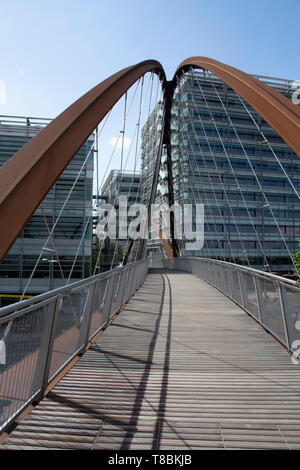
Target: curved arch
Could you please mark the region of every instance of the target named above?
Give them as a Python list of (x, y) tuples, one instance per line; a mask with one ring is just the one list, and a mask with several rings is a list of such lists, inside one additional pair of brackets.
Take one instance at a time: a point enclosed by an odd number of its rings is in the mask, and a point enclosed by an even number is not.
[(0, 241), (0, 261), (7, 252), (24, 226), (52, 186), (81, 146), (112, 107), (131, 86), (142, 76), (149, 71), (157, 74), (162, 82), (165, 83), (165, 74), (162, 66), (159, 62), (152, 60), (147, 60), (124, 69), (111, 76), (92, 89), (76, 101), (33, 138), (3, 165), (0, 170), (0, 218), (1, 222)]
[(233, 67), (224, 64), (216, 60), (204, 57), (197, 56), (186, 59), (182, 62), (177, 69), (173, 78), (173, 82), (191, 67), (199, 68), (207, 70), (214, 74), (233, 89), (243, 98), (259, 113), (293, 150), (300, 158), (300, 109), (283, 95), (252, 76)]

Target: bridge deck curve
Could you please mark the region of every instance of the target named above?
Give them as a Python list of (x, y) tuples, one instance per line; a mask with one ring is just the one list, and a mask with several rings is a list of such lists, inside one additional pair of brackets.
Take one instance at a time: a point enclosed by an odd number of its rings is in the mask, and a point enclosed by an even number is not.
[(235, 304), (214, 288), (190, 274), (167, 270), (150, 270), (143, 285), (116, 319), (55, 387), (0, 445), (0, 449), (85, 449), (89, 450), (106, 449), (157, 449), (300, 449), (300, 381), (299, 366), (292, 364), (290, 357), (281, 345)]

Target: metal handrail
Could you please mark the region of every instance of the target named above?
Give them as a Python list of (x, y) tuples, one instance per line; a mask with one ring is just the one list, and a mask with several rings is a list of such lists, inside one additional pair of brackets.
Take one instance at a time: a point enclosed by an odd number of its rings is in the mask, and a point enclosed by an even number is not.
[(67, 294), (71, 292), (76, 288), (86, 286), (91, 283), (97, 280), (104, 280), (110, 277), (115, 273), (122, 270), (130, 268), (128, 266), (136, 265), (144, 261), (136, 261), (124, 266), (122, 266), (109, 271), (104, 272), (78, 281), (57, 288), (38, 295), (31, 298), (8, 305), (0, 308), (0, 318), (15, 312), (32, 305), (39, 303), (43, 301), (57, 296)]
[[(235, 263), (226, 262), (221, 260), (217, 260), (209, 258), (205, 258), (197, 257), (199, 260), (212, 262), (221, 264), (230, 265), (234, 267), (237, 267), (245, 271), (247, 271), (255, 273), (262, 276), (271, 278), (276, 280), (282, 283), (286, 283), (296, 287), (300, 287), (300, 282), (295, 281), (270, 273), (266, 272), (253, 268)], [(184, 259), (189, 259), (194, 261), (195, 257), (184, 257)]]
[(0, 311), (0, 405), (0, 432), (4, 432), (31, 402), (42, 399), (48, 386), (74, 358), (84, 352), (88, 345), (99, 332), (107, 326), (115, 314), (120, 311), (144, 280), (148, 271), (149, 260), (143, 259), (126, 265), (53, 290), (29, 299), (4, 307)]
[(296, 364), (300, 363), (300, 283), (252, 268), (223, 261), (206, 258), (188, 257), (179, 257), (172, 260), (164, 260), (164, 266), (173, 268), (196, 275), (216, 288), (236, 303), (259, 323), (292, 353), (292, 361)]

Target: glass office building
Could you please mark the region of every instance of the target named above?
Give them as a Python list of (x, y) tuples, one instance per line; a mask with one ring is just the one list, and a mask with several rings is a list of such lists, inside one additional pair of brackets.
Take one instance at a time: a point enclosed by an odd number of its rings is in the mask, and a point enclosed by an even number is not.
[(141, 175), (139, 171), (135, 172), (131, 171), (112, 169), (109, 174), (102, 186), (101, 191), (101, 197), (109, 204), (111, 204), (117, 207), (118, 201), (118, 196), (123, 196), (127, 197), (128, 205), (140, 202), (140, 193)]
[[(198, 252), (185, 250), (185, 244), (181, 242), (181, 253), (185, 255), (210, 257), (242, 264), (249, 264), (253, 267), (274, 272), (287, 273), (293, 271), (291, 257), (298, 249), (298, 240), (300, 236), (300, 202), (299, 198), (300, 182), (300, 159), (271, 127), (233, 90), (216, 77), (208, 72), (195, 70), (184, 75), (177, 84), (172, 110), (171, 134), (172, 152), (172, 166), (175, 201), (181, 204), (200, 203), (204, 205), (205, 220), (204, 247)], [(267, 77), (255, 76), (290, 99), (293, 91), (291, 81)], [(165, 186), (167, 193), (167, 181), (165, 177)]]
[[(142, 129), (141, 134), (142, 143), (141, 144), (141, 199), (142, 203), (148, 206), (153, 183), (156, 161), (159, 150), (160, 138), (162, 129), (163, 107), (163, 102), (159, 101), (146, 122)], [(167, 158), (165, 146), (163, 144), (160, 165), (158, 176), (157, 187), (154, 204), (158, 207), (168, 206), (167, 163)], [(162, 246), (157, 229), (150, 225), (150, 232), (148, 246), (151, 252), (156, 251), (163, 251)], [(169, 219), (163, 211), (158, 215), (157, 226), (161, 229), (170, 223)], [(155, 214), (152, 213), (152, 220), (156, 219)]]
[[(93, 172), (93, 152), (91, 148), (94, 142), (93, 134), (83, 145), (63, 172), (26, 225), (0, 265), (0, 297), (2, 305), (18, 300), (29, 280), (33, 269), (36, 266), (36, 270), (26, 290), (26, 295), (34, 295), (65, 284), (71, 272), (70, 282), (89, 276), (91, 272), (92, 226), (92, 194)], [(0, 162), (1, 166), (44, 127), (50, 122), (46, 119), (6, 116), (0, 116)], [(52, 235), (52, 240), (48, 241), (37, 265), (38, 259), (57, 217), (61, 213)], [(68, 200), (66, 200), (82, 165), (82, 170)]]

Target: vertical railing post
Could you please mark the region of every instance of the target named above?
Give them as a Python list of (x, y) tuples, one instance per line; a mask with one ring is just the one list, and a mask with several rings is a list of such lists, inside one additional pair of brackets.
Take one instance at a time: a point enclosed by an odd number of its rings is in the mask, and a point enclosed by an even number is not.
[(228, 281), (229, 294), (231, 298), (232, 300), (233, 298), (233, 296), (232, 291), (233, 293), (232, 286), (231, 277), (231, 273), (230, 269), (232, 269), (228, 266), (226, 269)]
[(135, 292), (137, 283), (138, 273), (138, 266), (135, 266), (133, 274), (133, 280), (131, 288), (131, 295)]
[(110, 308), (111, 304), (111, 297), (113, 284), (112, 279), (113, 275), (109, 275), (105, 280), (106, 282), (105, 289), (103, 297), (103, 311), (102, 309), (103, 314), (103, 318), (106, 319), (105, 324), (107, 321), (107, 314), (109, 315)]
[(292, 350), (290, 349), (291, 347), (288, 332), (286, 317), (285, 297), (285, 296), (282, 289), (282, 285), (278, 282), (277, 286), (278, 288), (278, 293), (280, 302), (282, 318), (284, 329), (286, 340), (286, 345), (289, 350)]
[(116, 274), (113, 274), (110, 281), (111, 281), (111, 288), (109, 289), (110, 295), (109, 305), (108, 312), (108, 320), (112, 319), (111, 318), (111, 311), (113, 302), (115, 286), (116, 286)]
[(144, 269), (144, 263), (143, 263), (139, 265), (141, 266), (140, 267), (137, 286), (138, 289), (141, 284), (142, 282), (141, 278), (142, 280)]
[(119, 275), (119, 280), (117, 296), (116, 303), (118, 307), (118, 309), (122, 308), (123, 304), (124, 293), (125, 287), (126, 275), (126, 271), (122, 270)]
[(218, 267), (220, 275), (219, 277), (220, 281), (220, 289), (224, 294), (224, 279), (223, 270), (223, 266), (220, 264)]
[(243, 299), (242, 294), (241, 283), (240, 272), (238, 268), (237, 270), (238, 286), (239, 292), (238, 290), (239, 294), (240, 301), (239, 305), (243, 306)]
[(128, 298), (130, 298), (132, 294), (132, 290), (134, 281), (135, 273), (133, 270), (133, 267), (131, 267), (130, 270), (130, 282), (129, 286), (130, 285), (129, 289)]
[(139, 271), (139, 266), (136, 266), (134, 272), (134, 279), (132, 289), (132, 294), (136, 291), (138, 283)]
[(88, 296), (86, 302), (82, 318), (82, 325), (80, 331), (78, 342), (78, 348), (80, 348), (84, 349), (87, 345), (89, 336), (89, 332), (91, 320), (93, 304), (95, 292), (96, 285), (97, 281), (95, 281), (89, 288)]
[(216, 288), (217, 284), (217, 280), (216, 267), (216, 263), (211, 263), (211, 275), (212, 283)]
[(53, 348), (55, 337), (57, 324), (60, 308), (62, 304), (63, 299), (63, 295), (58, 295), (56, 299), (54, 311), (53, 315), (53, 319), (51, 327), (48, 346), (47, 351), (46, 360), (45, 364), (43, 377), (41, 389), (41, 394), (44, 395), (44, 393), (47, 387), (49, 378), (51, 363)]
[(253, 274), (254, 283), (256, 295), (258, 310), (259, 320), (261, 325), (263, 325), (263, 321), (264, 315), (263, 316), (264, 310), (264, 305), (261, 288), (260, 283), (260, 278)]
[(122, 299), (122, 307), (128, 299), (129, 286), (128, 288), (128, 282), (130, 275), (130, 267), (126, 267), (126, 269), (124, 273), (124, 285)]
[(32, 392), (34, 393), (37, 391), (43, 392), (43, 387), (45, 374), (45, 370), (47, 365), (48, 359), (50, 352), (51, 335), (53, 328), (54, 321), (54, 317), (56, 310), (57, 298), (55, 298), (53, 302), (48, 305), (48, 313), (46, 319), (40, 344), (39, 349), (38, 355), (36, 363), (36, 367), (32, 383)]
[(243, 272), (239, 270), (238, 269), (238, 274), (240, 287), (241, 291), (241, 296), (243, 308), (246, 310), (247, 304), (247, 295), (245, 289), (245, 287), (243, 281)]

